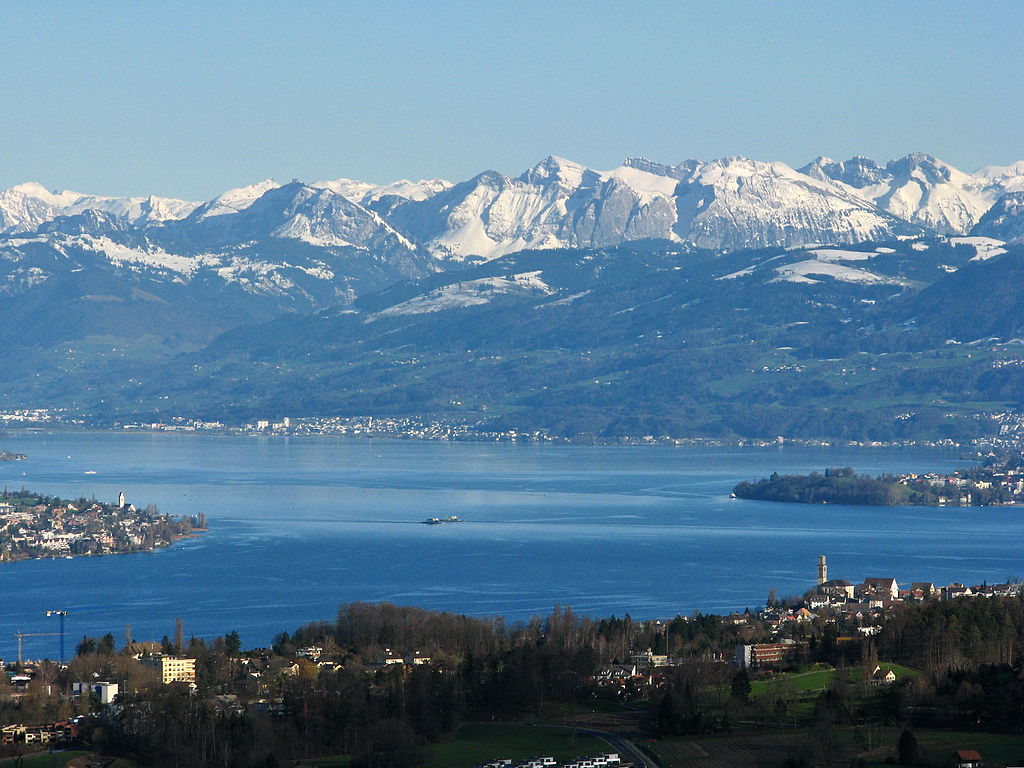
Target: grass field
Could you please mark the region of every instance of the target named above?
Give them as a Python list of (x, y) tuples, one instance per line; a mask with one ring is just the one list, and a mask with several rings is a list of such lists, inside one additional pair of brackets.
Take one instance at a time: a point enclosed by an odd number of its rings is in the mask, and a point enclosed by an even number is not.
[(894, 663), (888, 662), (880, 662), (879, 666), (880, 666), (884, 669), (890, 669), (897, 675), (897, 681), (901, 680), (907, 677), (916, 677), (921, 675), (920, 671)]
[(751, 694), (756, 697), (770, 693), (774, 689), (784, 687), (796, 694), (803, 694), (825, 690), (835, 673), (834, 669), (815, 669), (805, 672), (783, 673), (767, 680), (756, 680), (751, 682)]
[(491, 759), (506, 758), (515, 760), (539, 756), (551, 756), (558, 760), (610, 751), (609, 745), (601, 739), (580, 735), (573, 735), (572, 730), (543, 726), (527, 726), (473, 723), (466, 723), (460, 729), (453, 740), (429, 747), (426, 768), (473, 768), (477, 763)]
[(1024, 765), (1024, 736), (970, 732), (915, 730), (914, 734), (918, 741), (919, 747), (926, 750), (929, 763), (936, 764), (940, 763), (947, 764), (955, 749), (974, 749), (980, 753), (985, 764), (1014, 765)]
[[(88, 756), (95, 756), (95, 753), (77, 750), (70, 750), (50, 753), (42, 753), (23, 757), (22, 768), (65, 768), (70, 763), (77, 758)], [(111, 768), (135, 768), (135, 763), (122, 759), (117, 759), (111, 764)]]
[(82, 751), (64, 751), (66, 752), (45, 753), (24, 757), (22, 765), (26, 768), (63, 768), (74, 758), (82, 756), (89, 753)]
[[(755, 697), (771, 693), (773, 689), (783, 687), (797, 696), (820, 692), (826, 689), (836, 673), (834, 669), (814, 669), (802, 672), (781, 673), (768, 680), (756, 680), (751, 682), (751, 694)], [(895, 663), (881, 662), (880, 667), (893, 670), (898, 680), (919, 675), (919, 671)], [(848, 668), (847, 679), (852, 685), (862, 681), (862, 673), (859, 667)]]
[(300, 766), (310, 766), (314, 768), (346, 768), (352, 763), (352, 756), (348, 755), (342, 755), (338, 756), (328, 756), (302, 760)]
[(647, 745), (664, 768), (732, 768), (737, 765), (746, 768), (777, 768), (786, 758), (797, 752), (802, 735), (795, 733), (761, 733), (753, 733), (663, 740)]
[[(751, 768), (776, 768), (785, 758), (797, 755), (803, 742), (815, 736), (809, 728), (788, 732), (737, 732), (727, 735), (666, 739), (648, 745), (664, 768), (728, 768), (739, 765)], [(948, 766), (955, 749), (974, 749), (980, 753), (986, 765), (1012, 766), (1024, 765), (1024, 736), (1005, 734), (927, 730), (914, 730), (922, 755), (922, 766)], [(890, 766), (884, 760), (897, 757), (897, 746), (901, 729), (889, 727), (877, 729), (874, 733), (874, 745), (881, 744), (869, 753), (863, 753), (864, 743), (854, 736), (853, 729), (845, 727), (837, 733), (841, 747), (835, 755), (833, 764), (839, 768), (846, 768), (854, 757), (860, 755), (867, 758), (867, 766)]]

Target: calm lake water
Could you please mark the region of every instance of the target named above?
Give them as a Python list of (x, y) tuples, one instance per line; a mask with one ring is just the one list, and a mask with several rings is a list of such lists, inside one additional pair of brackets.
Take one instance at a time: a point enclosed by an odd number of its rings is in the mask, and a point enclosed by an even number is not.
[[(549, 612), (556, 603), (596, 616), (666, 617), (695, 611), (724, 612), (762, 604), (772, 586), (782, 595), (799, 593), (814, 584), (817, 555), (827, 554), (832, 577), (895, 576), (899, 582), (997, 581), (1024, 573), (1020, 550), (1024, 511), (1012, 509), (891, 508), (786, 505), (728, 499), (729, 490), (739, 480), (848, 464), (863, 472), (942, 470), (964, 465), (953, 452), (877, 449), (598, 447), (154, 434), (16, 433), (0, 441), (0, 448), (29, 454), (28, 461), (0, 463), (2, 483), (68, 497), (92, 496), (113, 502), (122, 489), (137, 506), (153, 503), (172, 515), (206, 512), (211, 532), (154, 553), (11, 563), (0, 566), (0, 656), (16, 657), (15, 632), (56, 632), (56, 619), (44, 617), (45, 609), (68, 609), (68, 648), (84, 635), (114, 634), (120, 644), (127, 624), (137, 640), (173, 636), (176, 616), (184, 620), (186, 634), (211, 638), (237, 629), (246, 647), (268, 643), (275, 634), (312, 620), (331, 619), (342, 602), (378, 600), (515, 620)], [(57, 655), (57, 637), (24, 638), (26, 656)], [(425, 526), (422, 519), (451, 513), (466, 519), (460, 524)]]

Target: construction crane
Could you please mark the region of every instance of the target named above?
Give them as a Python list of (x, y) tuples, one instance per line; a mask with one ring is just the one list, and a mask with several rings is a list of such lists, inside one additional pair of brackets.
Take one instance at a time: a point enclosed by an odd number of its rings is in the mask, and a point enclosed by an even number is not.
[(60, 633), (14, 633), (18, 640), (18, 663), (20, 667), (23, 661), (22, 650), (22, 638), (27, 637), (50, 636), (55, 636)]
[(59, 633), (60, 637), (59, 646), (59, 662), (62, 666), (64, 662), (65, 652), (65, 620), (68, 614), (68, 610), (49, 610), (45, 612), (47, 617), (57, 615), (60, 619), (60, 629)]

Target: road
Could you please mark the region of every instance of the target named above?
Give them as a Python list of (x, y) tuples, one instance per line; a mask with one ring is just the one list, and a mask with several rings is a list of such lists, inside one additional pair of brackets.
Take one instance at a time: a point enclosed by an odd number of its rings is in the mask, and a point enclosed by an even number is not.
[[(638, 748), (634, 743), (616, 734), (610, 732), (581, 727), (543, 723), (537, 723), (539, 727), (554, 728), (565, 730), (573, 730), (578, 734), (593, 736), (601, 739), (608, 743), (625, 760), (633, 763), (639, 768), (661, 768), (659, 764), (651, 757)], [(528, 723), (503, 721), (495, 724), (511, 726), (529, 727), (536, 724)]]
[(640, 768), (660, 768), (653, 758), (642, 751), (632, 742), (617, 735), (607, 732), (588, 729), (577, 729), (577, 732), (595, 736), (606, 741), (625, 759), (632, 762)]

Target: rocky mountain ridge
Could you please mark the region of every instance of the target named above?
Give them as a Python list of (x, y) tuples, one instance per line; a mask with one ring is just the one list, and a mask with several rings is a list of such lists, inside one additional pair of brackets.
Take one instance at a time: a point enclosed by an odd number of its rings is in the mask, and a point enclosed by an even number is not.
[[(354, 247), (376, 248), (377, 229), (388, 230), (440, 262), (494, 258), (523, 249), (608, 247), (635, 240), (662, 239), (713, 249), (836, 244), (925, 235), (967, 235), (1004, 194), (1024, 192), (1024, 162), (1005, 167), (987, 166), (970, 175), (927, 154), (915, 153), (882, 165), (861, 156), (840, 163), (821, 156), (798, 171), (783, 163), (733, 157), (707, 161), (689, 160), (671, 167), (637, 157), (605, 172), (551, 155), (515, 178), (490, 170), (458, 184), (436, 179), (376, 185), (344, 178), (302, 186), (330, 192), (363, 210), (335, 202), (323, 205), (297, 229), (284, 227), (272, 236), (333, 247), (339, 239)], [(268, 179), (200, 203), (154, 197), (114, 198), (65, 191), (53, 192), (36, 183), (21, 184), (0, 193), (0, 235), (34, 234), (58, 217), (77, 216), (88, 210), (106, 212), (120, 223), (166, 241), (168, 234), (199, 242), (209, 232), (226, 232), (203, 223), (249, 210), (268, 194), (258, 210), (274, 217), (273, 204), (288, 205), (275, 190), (294, 187)], [(351, 231), (351, 217), (366, 217), (369, 210), (378, 218), (370, 228)]]

